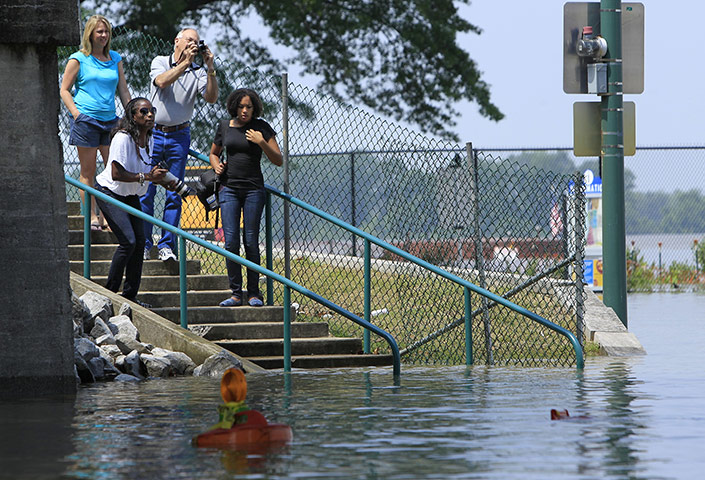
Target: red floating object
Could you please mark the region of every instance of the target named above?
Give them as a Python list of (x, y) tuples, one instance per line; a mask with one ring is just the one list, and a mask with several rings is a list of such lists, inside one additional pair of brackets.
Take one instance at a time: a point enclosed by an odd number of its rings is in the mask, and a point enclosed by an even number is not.
[(193, 444), (199, 447), (220, 447), (241, 448), (255, 445), (270, 444), (268, 445), (284, 444), (291, 441), (293, 437), (291, 428), (284, 424), (269, 424), (261, 413), (254, 410), (248, 410), (237, 414), (249, 418), (246, 423), (235, 425), (229, 429), (219, 428), (205, 432), (194, 437)]

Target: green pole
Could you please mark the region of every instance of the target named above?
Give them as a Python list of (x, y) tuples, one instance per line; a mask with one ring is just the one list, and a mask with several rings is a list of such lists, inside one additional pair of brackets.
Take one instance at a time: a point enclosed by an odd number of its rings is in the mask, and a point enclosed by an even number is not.
[(605, 305), (611, 307), (626, 327), (627, 323), (627, 300), (624, 191), (623, 99), (622, 41), (621, 0), (601, 0), (600, 8), (601, 33), (607, 42), (608, 48), (604, 61), (607, 65), (608, 90), (601, 100), (601, 141), (603, 192), (603, 249), (604, 271), (603, 300)]

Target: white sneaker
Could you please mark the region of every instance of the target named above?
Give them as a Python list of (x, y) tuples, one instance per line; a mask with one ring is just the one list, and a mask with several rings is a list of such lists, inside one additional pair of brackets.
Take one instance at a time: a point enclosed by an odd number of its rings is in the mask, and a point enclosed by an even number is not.
[(177, 259), (176, 255), (173, 252), (169, 247), (163, 247), (159, 249), (159, 258), (160, 260), (165, 261), (171, 260), (176, 261)]
[(143, 259), (146, 260), (150, 260), (151, 258), (150, 249), (145, 248), (144, 250)]

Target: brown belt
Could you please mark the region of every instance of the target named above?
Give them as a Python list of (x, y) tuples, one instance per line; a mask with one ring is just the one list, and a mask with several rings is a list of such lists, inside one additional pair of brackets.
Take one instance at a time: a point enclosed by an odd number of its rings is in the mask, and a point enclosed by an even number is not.
[(172, 126), (168, 126), (160, 125), (158, 124), (154, 126), (155, 129), (165, 133), (169, 133), (181, 130), (190, 126), (190, 122), (184, 122), (184, 123), (177, 125)]

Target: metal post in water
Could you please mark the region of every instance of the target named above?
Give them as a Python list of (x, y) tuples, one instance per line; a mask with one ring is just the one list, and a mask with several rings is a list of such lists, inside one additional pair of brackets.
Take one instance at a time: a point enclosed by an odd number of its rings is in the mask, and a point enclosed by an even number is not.
[[(284, 172), (283, 187), (283, 191), (288, 195), (290, 194), (289, 177), (289, 142), (288, 119), (288, 74), (283, 72), (282, 77), (282, 151)], [(290, 264), (290, 213), (289, 215), (290, 206), (288, 201), (284, 201), (283, 207), (284, 223), (284, 243), (285, 277), (289, 279), (291, 275)]]
[[(364, 319), (369, 322), (371, 322), (371, 262), (370, 256), (371, 250), (369, 240), (365, 238), (364, 241)], [(371, 349), (370, 342), (370, 332), (366, 327), (363, 332), (364, 344), (364, 353), (369, 354)]]
[(469, 288), (465, 286), (464, 291), (465, 338), (465, 345), (466, 365), (469, 366), (473, 364), (472, 333), (472, 320), (471, 297), (471, 292)]
[(83, 241), (84, 239), (83, 262), (83, 277), (90, 280), (91, 274), (91, 212), (90, 208), (92, 196), (89, 192), (84, 191), (84, 201), (82, 205), (82, 213), (84, 216), (84, 234)]
[[(484, 269), (484, 260), (482, 240), (482, 233), (480, 223), (479, 194), (479, 168), (477, 156), (472, 147), (472, 142), (467, 142), (466, 147), (467, 157), (472, 180), (472, 196), (474, 231), (475, 267), (478, 271), (480, 287), (486, 288), (486, 281)], [(491, 330), (487, 298), (483, 296), (482, 299), (483, 319), (485, 338), (485, 345), (487, 353), (487, 364), (493, 365)]]
[(662, 274), (662, 242), (658, 242), (658, 254), (659, 274), (659, 278), (661, 278)]
[(607, 53), (603, 61), (608, 64), (608, 86), (607, 93), (601, 96), (601, 139), (603, 190), (603, 299), (605, 305), (612, 308), (624, 325), (628, 327), (627, 308), (627, 296), (625, 238), (624, 169), (623, 110), (622, 16), (621, 0), (601, 0), (600, 5), (601, 32), (608, 45)]
[(284, 309), (283, 322), (283, 354), (284, 372), (291, 372), (291, 314), (290, 287), (286, 285), (284, 287), (284, 298), (283, 305)]
[(186, 329), (188, 328), (187, 307), (187, 264), (186, 243), (185, 238), (181, 235), (179, 235), (178, 251), (179, 261), (180, 305), (180, 324), (182, 328)]

